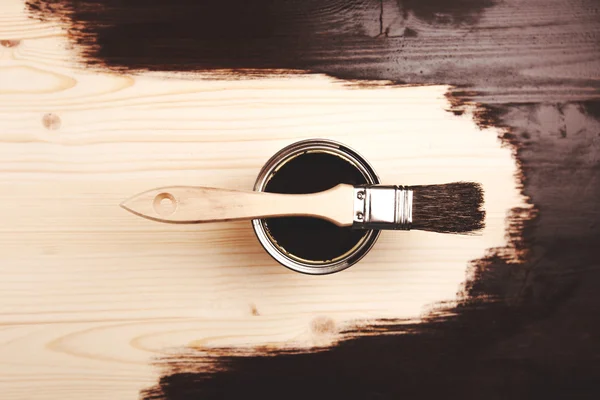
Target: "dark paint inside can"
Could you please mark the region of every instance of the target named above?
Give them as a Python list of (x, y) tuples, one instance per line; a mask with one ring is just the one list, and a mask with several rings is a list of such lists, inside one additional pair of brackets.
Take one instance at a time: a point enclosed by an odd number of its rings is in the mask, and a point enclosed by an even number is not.
[[(253, 228), (261, 245), (274, 259), (284, 266), (295, 271), (315, 275), (320, 275), (338, 272), (355, 264), (366, 255), (373, 246), (379, 236), (379, 230), (354, 230), (349, 227), (339, 227), (322, 219), (306, 217), (283, 217), (285, 218), (257, 219), (252, 221)], [(255, 183), (254, 190), (259, 191), (294, 194), (314, 193), (329, 189), (341, 183), (353, 185), (367, 184), (371, 185), (380, 183), (377, 175), (372, 166), (356, 151), (341, 143), (326, 139), (309, 139), (290, 144), (272, 156), (261, 169)]]
[[(315, 263), (336, 260), (352, 251), (366, 237), (366, 230), (354, 230), (349, 227), (340, 227), (330, 222), (318, 218), (300, 217), (266, 219), (266, 226), (268, 233), (275, 242), (291, 256), (306, 261)], [(313, 193), (327, 190), (341, 183), (356, 185), (368, 183), (362, 173), (348, 160), (338, 155), (326, 152), (307, 151), (298, 155), (285, 163), (272, 174), (265, 187), (265, 192), (296, 194)]]

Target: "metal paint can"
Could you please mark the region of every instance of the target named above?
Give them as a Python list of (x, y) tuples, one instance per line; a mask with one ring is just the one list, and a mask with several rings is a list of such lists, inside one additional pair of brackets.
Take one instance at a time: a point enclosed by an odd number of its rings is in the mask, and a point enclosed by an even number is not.
[[(259, 241), (266, 251), (278, 262), (288, 268), (298, 272), (316, 275), (328, 274), (340, 271), (353, 265), (363, 258), (372, 247), (379, 236), (379, 230), (354, 230), (337, 227), (328, 222), (305, 217), (290, 217), (286, 219), (257, 219), (252, 221), (253, 228)], [(371, 165), (356, 151), (340, 143), (324, 139), (310, 139), (291, 144), (273, 155), (262, 168), (255, 183), (254, 190), (270, 192), (299, 193), (287, 191), (273, 190), (275, 182), (285, 181), (288, 187), (295, 188), (296, 182), (287, 178), (291, 171), (307, 165), (314, 175), (301, 178), (309, 190), (300, 193), (307, 193), (328, 189), (338, 183), (361, 184), (380, 184), (379, 178)], [(328, 175), (318, 173), (320, 165), (312, 165), (319, 161), (335, 167), (327, 171), (329, 176), (325, 182), (320, 182), (321, 176)], [(311, 254), (310, 242), (316, 240), (326, 248), (319, 254)], [(336, 171), (350, 171), (351, 174), (340, 172), (339, 178)], [(309, 245), (308, 249), (302, 247), (303, 241)], [(326, 246), (331, 242), (331, 248)]]

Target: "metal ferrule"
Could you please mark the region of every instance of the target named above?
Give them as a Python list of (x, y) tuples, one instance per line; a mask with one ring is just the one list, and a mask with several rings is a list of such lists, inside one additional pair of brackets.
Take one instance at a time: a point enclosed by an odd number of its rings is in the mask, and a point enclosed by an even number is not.
[(357, 186), (354, 189), (354, 215), (353, 228), (368, 229), (410, 230), (412, 221), (412, 209), (413, 191), (403, 186), (371, 185)]

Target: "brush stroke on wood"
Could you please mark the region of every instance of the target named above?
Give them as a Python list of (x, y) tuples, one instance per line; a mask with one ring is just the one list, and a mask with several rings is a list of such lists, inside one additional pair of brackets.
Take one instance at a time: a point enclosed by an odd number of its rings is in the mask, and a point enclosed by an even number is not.
[(119, 70), (192, 71), (235, 69), (273, 71), (285, 69), (319, 72), (347, 79), (382, 79), (415, 84), (451, 84), (470, 87), (480, 100), (498, 102), (549, 101), (599, 95), (597, 63), (600, 46), (598, 6), (595, 0), (570, 1), (566, 0), (462, 0), (456, 1), (434, 0), (314, 0), (300, 1), (262, 0), (225, 2), (185, 0), (27, 0), (34, 17), (63, 20), (85, 64)]

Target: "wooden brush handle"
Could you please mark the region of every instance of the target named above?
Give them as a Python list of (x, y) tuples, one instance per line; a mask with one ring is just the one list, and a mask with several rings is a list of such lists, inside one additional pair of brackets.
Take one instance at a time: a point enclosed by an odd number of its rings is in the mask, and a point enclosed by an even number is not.
[(306, 216), (322, 218), (340, 226), (350, 226), (353, 222), (353, 202), (354, 188), (350, 185), (341, 184), (329, 190), (312, 194), (279, 194), (249, 191), (242, 191), (205, 187), (172, 186), (155, 189), (137, 195), (122, 203), (122, 207), (140, 216), (161, 222), (176, 223), (196, 223), (290, 216)]

